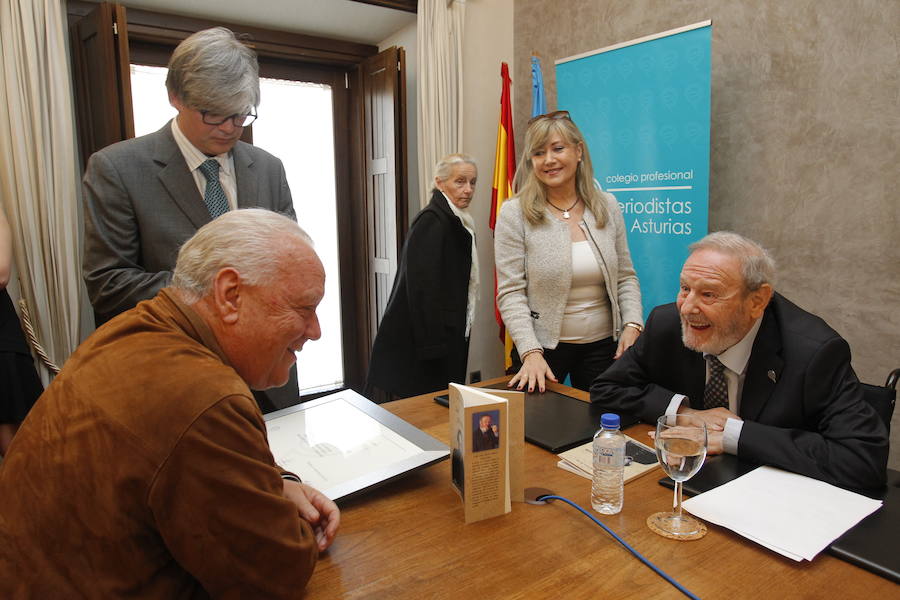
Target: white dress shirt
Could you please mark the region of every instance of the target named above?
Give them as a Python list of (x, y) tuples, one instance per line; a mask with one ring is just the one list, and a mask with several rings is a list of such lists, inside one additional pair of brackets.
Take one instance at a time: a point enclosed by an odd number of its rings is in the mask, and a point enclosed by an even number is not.
[[(739, 414), (742, 391), (746, 376), (746, 370), (755, 340), (761, 324), (761, 318), (759, 318), (744, 337), (738, 342), (717, 356), (720, 362), (725, 366), (724, 373), (727, 385), (728, 393), (729, 410), (735, 414)], [(728, 418), (723, 433), (723, 448), (725, 453), (737, 455), (738, 443), (743, 424), (742, 420)], [(670, 415), (675, 414), (688, 398), (681, 394), (675, 394), (668, 406), (665, 414)], [(705, 382), (709, 380), (709, 366), (707, 362)]]
[(237, 206), (237, 196), (235, 172), (233, 159), (230, 151), (213, 157), (208, 156), (194, 146), (178, 127), (177, 118), (173, 118), (171, 127), (174, 138), (184, 158), (198, 188), (202, 199), (205, 195), (207, 181), (205, 175), (199, 170), (199, 166), (210, 158), (214, 158), (220, 163), (219, 177), (220, 183), (225, 194), (229, 205), (229, 210), (235, 210)]

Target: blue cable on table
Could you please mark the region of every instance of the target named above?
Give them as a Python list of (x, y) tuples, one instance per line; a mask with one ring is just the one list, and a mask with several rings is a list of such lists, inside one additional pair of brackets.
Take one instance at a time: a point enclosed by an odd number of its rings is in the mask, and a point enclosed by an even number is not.
[(667, 581), (677, 589), (690, 598), (696, 600), (700, 599), (655, 565), (644, 557), (603, 523), (596, 518), (583, 508), (567, 498), (555, 495), (542, 495), (535, 499), (540, 501), (553, 500), (560, 500), (575, 508), (593, 521), (608, 533), (638, 559)]

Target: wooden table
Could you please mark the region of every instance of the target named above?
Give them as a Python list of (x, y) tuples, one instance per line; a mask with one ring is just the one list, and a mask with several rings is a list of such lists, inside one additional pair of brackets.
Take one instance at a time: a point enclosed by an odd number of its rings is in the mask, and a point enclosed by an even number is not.
[[(335, 542), (318, 563), (305, 598), (438, 598), (480, 600), (499, 598), (676, 598), (685, 596), (640, 562), (601, 529), (577, 511), (560, 501), (544, 505), (513, 503), (512, 513), (466, 526), (461, 501), (450, 483), (449, 459), (352, 500), (342, 507), (342, 525)], [(765, 549), (725, 529), (710, 524), (708, 536), (698, 541), (678, 542), (662, 538), (646, 529), (647, 515), (671, 507), (672, 492), (657, 483), (663, 471), (657, 470), (626, 484), (623, 512), (613, 516), (595, 515), (642, 554), (700, 598), (896, 598), (898, 585), (823, 552), (812, 562), (797, 563)], [(590, 481), (556, 467), (557, 456), (526, 442), (525, 459), (526, 487), (545, 487), (589, 509)], [(384, 404), (385, 408), (447, 444), (449, 435), (447, 409), (433, 402), (434, 393)], [(626, 433), (645, 442), (648, 425), (635, 425)], [(552, 388), (586, 399), (585, 393), (551, 383)]]

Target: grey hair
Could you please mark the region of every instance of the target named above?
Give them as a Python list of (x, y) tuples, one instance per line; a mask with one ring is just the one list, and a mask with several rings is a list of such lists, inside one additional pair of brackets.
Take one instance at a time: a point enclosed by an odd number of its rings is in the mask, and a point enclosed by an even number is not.
[(689, 245), (690, 252), (709, 249), (738, 258), (740, 262), (743, 277), (747, 291), (757, 291), (764, 283), (774, 287), (776, 274), (776, 264), (768, 251), (756, 242), (734, 232), (728, 231), (719, 231), (710, 234), (699, 240)]
[[(477, 169), (477, 163), (473, 157), (464, 153), (454, 153), (445, 156), (434, 166), (433, 179), (443, 181), (450, 177), (455, 166), (464, 163), (472, 165)], [(437, 187), (433, 187), (432, 191), (436, 191)]]
[(185, 105), (196, 110), (206, 110), (221, 115), (242, 114), (258, 106), (260, 97), (258, 64), (255, 52), (242, 43), (229, 29), (217, 27), (194, 33), (177, 46), (169, 61), (166, 85), (169, 94), (177, 98)]
[(312, 240), (295, 221), (283, 215), (263, 209), (254, 208), (230, 211), (203, 226), (179, 249), (171, 285), (182, 293), (186, 302), (192, 305), (210, 292), (216, 274), (223, 268), (232, 267), (239, 273), (242, 281), (249, 285), (269, 285), (277, 279), (280, 261), (276, 258), (285, 238), (297, 238), (312, 248)]

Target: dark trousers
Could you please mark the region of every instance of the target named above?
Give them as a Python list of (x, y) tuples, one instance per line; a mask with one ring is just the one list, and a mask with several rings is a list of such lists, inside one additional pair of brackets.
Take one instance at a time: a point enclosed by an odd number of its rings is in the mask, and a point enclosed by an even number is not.
[[(567, 376), (571, 376), (571, 386), (588, 392), (591, 384), (596, 377), (612, 365), (618, 343), (610, 337), (592, 343), (580, 344), (560, 342), (555, 349), (544, 348), (544, 357), (550, 368), (560, 383), (564, 382)], [(517, 351), (514, 347), (512, 355), (512, 364), (511, 372), (516, 374), (521, 366), (521, 361)]]

